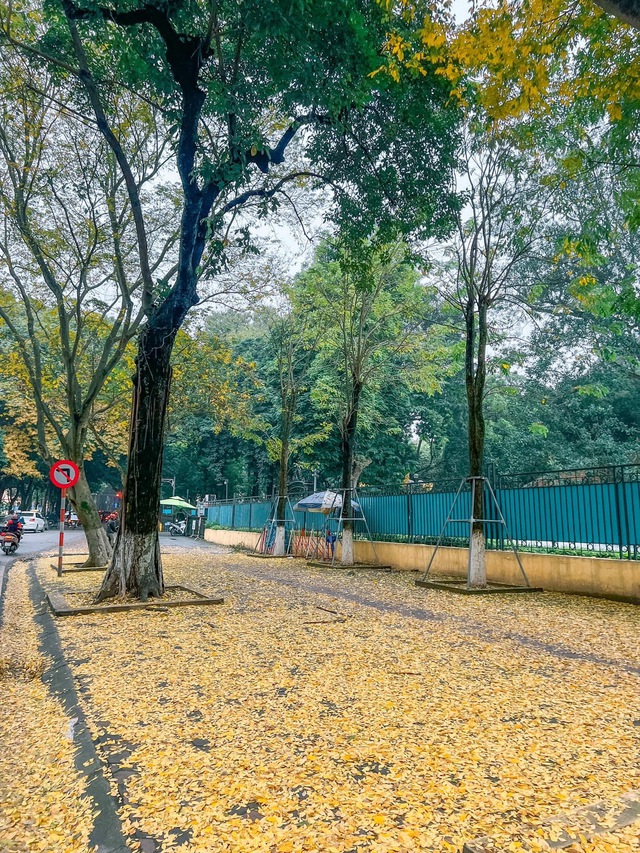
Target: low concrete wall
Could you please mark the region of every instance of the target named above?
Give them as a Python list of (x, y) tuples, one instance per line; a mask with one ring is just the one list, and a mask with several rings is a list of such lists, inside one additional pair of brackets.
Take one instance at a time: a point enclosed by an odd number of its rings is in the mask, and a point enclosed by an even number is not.
[[(527, 553), (523, 552), (520, 556), (531, 585), (553, 591), (588, 595), (640, 603), (640, 561)], [(357, 540), (354, 544), (356, 561), (366, 563), (378, 562), (400, 570), (424, 572), (433, 551), (433, 546), (416, 544), (385, 542), (372, 542)], [(514, 552), (487, 551), (487, 578), (492, 581), (518, 584), (523, 583)], [(467, 572), (468, 550), (463, 548), (440, 548), (432, 569), (432, 574), (465, 577)], [(254, 549), (260, 534), (225, 530), (205, 530), (205, 540), (222, 545), (242, 545)]]
[(217, 529), (205, 529), (205, 540), (217, 544), (230, 547), (235, 546), (245, 547), (249, 549), (254, 549), (259, 539), (261, 533), (255, 532), (242, 532), (233, 530)]
[[(590, 595), (640, 603), (640, 562), (636, 561), (520, 552), (520, 557), (530, 585), (553, 591)], [(364, 562), (379, 562), (398, 569), (425, 571), (434, 546), (399, 543), (357, 541), (355, 547), (356, 560)], [(523, 581), (515, 555), (510, 551), (487, 551), (487, 579), (498, 582), (519, 584)], [(431, 570), (433, 574), (466, 577), (468, 560), (468, 548), (440, 548)]]

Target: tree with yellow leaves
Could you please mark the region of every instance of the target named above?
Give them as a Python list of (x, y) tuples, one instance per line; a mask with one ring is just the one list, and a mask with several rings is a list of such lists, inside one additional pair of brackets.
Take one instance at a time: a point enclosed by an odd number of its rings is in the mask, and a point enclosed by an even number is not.
[[(556, 98), (567, 106), (578, 98), (597, 105), (614, 121), (622, 120), (625, 106), (637, 101), (640, 91), (640, 46), (637, 34), (627, 24), (639, 25), (633, 0), (602, 0), (597, 5), (589, 0), (485, 0), (473, 5), (469, 17), (457, 24), (444, 3), (434, 7), (424, 17), (417, 2), (403, 0), (404, 18), (412, 23), (418, 42), (403, 35), (390, 23), (385, 62), (379, 69), (398, 79), (401, 68), (435, 69), (435, 73), (449, 79), (454, 86), (453, 95), (476, 110), (481, 107), (490, 121), (504, 121), (536, 111), (547, 112)], [(389, 10), (392, 6), (391, 0), (378, 0)]]
[[(35, 446), (33, 431), (25, 427), (24, 421), (20, 422), (8, 411), (6, 405), (0, 408), (0, 501), (7, 492), (7, 499), (11, 505), (16, 498), (20, 498), (20, 507), (30, 506), (36, 489), (43, 479), (42, 472), (38, 467), (39, 460)], [(0, 376), (0, 395), (6, 400), (16, 393), (15, 382), (3, 382)]]
[[(84, 471), (84, 461), (92, 445), (105, 447), (126, 437), (128, 415), (122, 412), (123, 399), (126, 409), (130, 399), (121, 371), (128, 358), (128, 374), (133, 371), (133, 359), (126, 354), (143, 317), (139, 302), (140, 276), (130, 262), (132, 213), (112, 154), (92, 128), (81, 128), (69, 118), (73, 108), (63, 85), (42, 71), (36, 74), (19, 56), (1, 57), (0, 80), (4, 90), (0, 119), (0, 205), (5, 219), (0, 237), (0, 326), (12, 345), (2, 370), (20, 378), (26, 392), (18, 402), (9, 394), (7, 405), (28, 403), (39, 455), (47, 465), (60, 456), (73, 460), (80, 467), (80, 478), (70, 495), (87, 537), (90, 565), (106, 565), (111, 552)], [(136, 179), (142, 192), (164, 162), (164, 142), (155, 136), (155, 124), (122, 100), (119, 113), (130, 129), (130, 144), (145, 155), (140, 161), (144, 165)], [(157, 220), (151, 238), (168, 246), (173, 240), (173, 230)], [(121, 407), (119, 418), (111, 419), (115, 405)]]

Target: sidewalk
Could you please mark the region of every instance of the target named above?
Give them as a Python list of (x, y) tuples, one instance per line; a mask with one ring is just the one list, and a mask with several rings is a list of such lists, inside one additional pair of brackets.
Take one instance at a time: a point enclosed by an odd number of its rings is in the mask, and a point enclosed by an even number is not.
[[(630, 605), (559, 595), (469, 599), (415, 588), (413, 574), (314, 569), (297, 560), (261, 560), (183, 539), (166, 544), (166, 582), (191, 585), (226, 598), (223, 606), (72, 616), (54, 621), (89, 736), (105, 769), (129, 846), (147, 853), (163, 850), (289, 853), (296, 851), (456, 851), (476, 837), (491, 836), (503, 849), (541, 849), (537, 829), (546, 818), (601, 800), (611, 803), (640, 784), (637, 737), (640, 733), (640, 654), (637, 643), (640, 610)], [(28, 596), (28, 566), (17, 563), (10, 572), (2, 643), (19, 633), (29, 640), (12, 654), (31, 666), (6, 672), (0, 689), (15, 696), (10, 708), (10, 752), (29, 756), (24, 776), (2, 750), (0, 777), (11, 779), (11, 798), (0, 797), (0, 838), (14, 834), (9, 851), (53, 850), (86, 851), (96, 839), (86, 781), (66, 737), (70, 712), (37, 680), (43, 665), (38, 645), (42, 620)], [(638, 848), (638, 830), (632, 827), (578, 848), (591, 853), (630, 853)], [(41, 584), (91, 591), (101, 577), (90, 572), (57, 580), (44, 559), (35, 567)], [(70, 795), (55, 800), (70, 839), (55, 847), (48, 797), (66, 785)], [(46, 761), (36, 751), (38, 730), (47, 738)], [(29, 839), (20, 846), (19, 825), (29, 820)]]

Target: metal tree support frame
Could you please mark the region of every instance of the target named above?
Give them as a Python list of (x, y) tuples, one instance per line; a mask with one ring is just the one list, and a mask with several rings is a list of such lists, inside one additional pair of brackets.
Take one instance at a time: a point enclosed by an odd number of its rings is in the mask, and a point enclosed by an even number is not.
[[(278, 524), (278, 506), (281, 496), (279, 495), (274, 495), (271, 501), (271, 505), (269, 515), (262, 528), (261, 534), (255, 547), (253, 553), (258, 555), (273, 556), (271, 552), (275, 546), (276, 531)], [(290, 495), (286, 495), (285, 514), (284, 522), (285, 532), (285, 554), (281, 556), (289, 556), (291, 550), (292, 536), (290, 535), (287, 542), (286, 534), (287, 524), (292, 525), (292, 534), (297, 530), (297, 524), (289, 496)], [(273, 532), (273, 545), (268, 545)], [(286, 517), (290, 512), (290, 518)]]
[[(359, 522), (364, 522), (366, 533), (366, 538), (371, 544), (377, 566), (380, 562), (366, 517), (361, 504), (356, 488), (348, 489), (340, 488), (330, 490), (336, 493), (330, 507), (330, 512), (327, 517), (327, 526), (333, 521), (336, 521), (334, 536), (335, 534), (335, 540), (330, 563), (332, 567), (335, 566), (336, 556), (336, 546), (344, 526), (344, 521)], [(361, 518), (353, 516), (353, 508), (350, 517), (344, 517), (344, 496), (347, 491), (351, 493), (350, 506), (353, 506), (352, 501), (355, 501), (360, 506)], [(332, 519), (331, 514), (333, 510), (336, 499), (339, 494), (343, 497), (339, 508), (340, 512), (338, 519)], [(353, 563), (357, 566), (362, 564)], [(316, 554), (318, 549), (316, 545)], [(323, 562), (329, 562), (324, 559)]]
[[(473, 476), (462, 479), (459, 486), (423, 576), (416, 584), (421, 585), (436, 585), (428, 580), (431, 568), (442, 542), (446, 528), (453, 523), (458, 524), (465, 523), (469, 525), (469, 552), (467, 582), (465, 591), (537, 591), (537, 589), (531, 587), (515, 544), (511, 536), (494, 491), (488, 478), (483, 476)], [(503, 526), (507, 539), (514, 554), (525, 583), (525, 587), (518, 587), (505, 584), (493, 584), (490, 590), (486, 588), (475, 589), (471, 587), (471, 571), (473, 555), (472, 551), (473, 539), (473, 528), (475, 523), (490, 524), (499, 524)], [(486, 489), (493, 501), (493, 505), (497, 513), (498, 518), (473, 518), (473, 511), (477, 489)], [(466, 483), (470, 483), (470, 519), (452, 519), (453, 515), (463, 489)], [(455, 581), (448, 584), (447, 582), (437, 583), (436, 588), (450, 588), (460, 592), (464, 591), (453, 586), (460, 583)], [(484, 516), (488, 514), (485, 507)], [(483, 500), (483, 508), (487, 502)]]

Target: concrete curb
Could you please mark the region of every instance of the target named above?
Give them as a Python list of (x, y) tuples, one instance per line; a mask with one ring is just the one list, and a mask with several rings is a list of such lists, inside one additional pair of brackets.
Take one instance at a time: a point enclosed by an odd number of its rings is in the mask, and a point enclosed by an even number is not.
[(33, 561), (29, 561), (30, 595), (36, 615), (36, 620), (40, 626), (40, 651), (53, 660), (42, 676), (42, 681), (63, 706), (70, 719), (77, 719), (72, 738), (77, 746), (74, 762), (76, 769), (87, 778), (87, 793), (92, 799), (96, 812), (93, 829), (90, 835), (90, 844), (95, 846), (96, 853), (131, 853), (126, 843), (117, 809), (117, 802), (111, 793), (105, 774), (106, 768), (97, 753), (78, 700), (72, 673), (65, 659), (56, 625), (47, 605), (44, 592), (36, 573)]
[(2, 624), (4, 605), (4, 594), (8, 579), (8, 573), (11, 568), (20, 558), (16, 557), (7, 562), (0, 565), (0, 626)]

